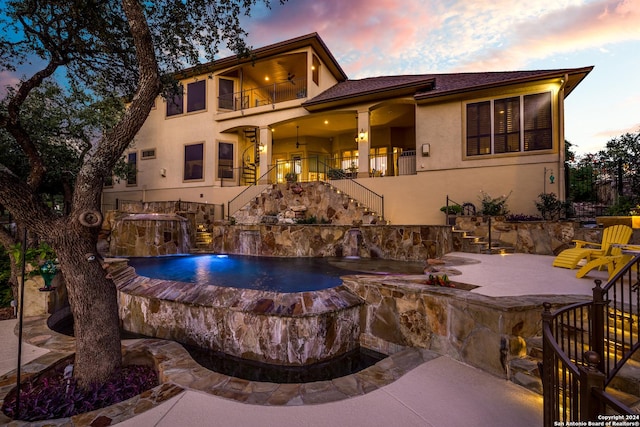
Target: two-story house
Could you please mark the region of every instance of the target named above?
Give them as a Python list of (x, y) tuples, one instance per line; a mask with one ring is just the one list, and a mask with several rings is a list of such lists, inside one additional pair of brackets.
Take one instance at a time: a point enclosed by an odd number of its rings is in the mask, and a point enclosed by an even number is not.
[(459, 203), (470, 202), (478, 206), (481, 190), (494, 196), (510, 194), (508, 205), (512, 213), (537, 214), (534, 202), (543, 191), (564, 198), (564, 100), (593, 68), (388, 76), (350, 80), (317, 34), (311, 34), (254, 50), (251, 58), (229, 57), (182, 71), (178, 76), (184, 93), (169, 100), (159, 99), (125, 157), (136, 169), (127, 179), (104, 189), (104, 206), (114, 206), (118, 200), (166, 201), (181, 200), (225, 205), (248, 186), (292, 179), (299, 181), (351, 179), (384, 197), (384, 218), (394, 224), (441, 224), (447, 196)]

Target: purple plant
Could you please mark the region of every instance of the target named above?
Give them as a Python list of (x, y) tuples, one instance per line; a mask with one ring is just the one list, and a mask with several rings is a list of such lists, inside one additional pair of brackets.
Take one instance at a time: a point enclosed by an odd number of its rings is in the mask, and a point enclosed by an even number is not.
[(70, 417), (74, 415), (106, 407), (133, 397), (158, 385), (158, 379), (156, 371), (152, 367), (141, 365), (130, 365), (124, 367), (103, 384), (95, 384), (85, 391), (79, 388), (73, 378), (64, 379), (64, 364), (60, 364), (46, 373), (32, 378), (23, 383), (20, 395), (20, 413), (16, 415), (16, 394), (15, 389), (10, 392), (5, 399), (1, 410), (9, 417), (17, 420), (34, 421)]

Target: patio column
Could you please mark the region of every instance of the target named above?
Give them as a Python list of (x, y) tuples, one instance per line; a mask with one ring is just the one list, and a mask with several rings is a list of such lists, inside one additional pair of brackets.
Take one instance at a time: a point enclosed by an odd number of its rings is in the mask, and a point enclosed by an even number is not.
[[(265, 126), (259, 128), (259, 142), (260, 146), (259, 153), (259, 174), (258, 178), (266, 173), (269, 169), (271, 165), (272, 157), (272, 132), (269, 126)], [(269, 176), (266, 176), (258, 181), (259, 184), (269, 184)], [(275, 176), (273, 181), (275, 182)]]
[(357, 129), (358, 145), (358, 178), (369, 177), (369, 161), (370, 139), (370, 132), (369, 109), (358, 111), (357, 121), (358, 125)]

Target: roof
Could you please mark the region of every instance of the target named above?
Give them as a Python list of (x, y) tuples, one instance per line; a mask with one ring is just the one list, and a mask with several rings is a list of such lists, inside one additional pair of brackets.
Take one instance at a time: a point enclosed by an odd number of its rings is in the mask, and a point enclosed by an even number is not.
[(419, 102), (447, 96), (457, 95), (473, 91), (556, 78), (567, 78), (565, 85), (565, 98), (594, 67), (581, 68), (545, 70), (491, 72), (439, 74), (408, 75), (375, 77), (356, 80), (348, 80), (339, 83), (303, 104), (308, 110), (318, 110), (344, 104), (350, 104), (367, 100), (388, 98), (390, 96), (404, 96), (411, 95)]
[(319, 35), (315, 32), (306, 35), (251, 50), (250, 56), (246, 57), (240, 57), (236, 55), (231, 56), (182, 70), (179, 74), (181, 78), (185, 78), (206, 73), (210, 73), (245, 63), (251, 63), (257, 60), (271, 57), (280, 54), (287, 53), (293, 50), (311, 46), (325, 65), (339, 82), (345, 81), (348, 77)]

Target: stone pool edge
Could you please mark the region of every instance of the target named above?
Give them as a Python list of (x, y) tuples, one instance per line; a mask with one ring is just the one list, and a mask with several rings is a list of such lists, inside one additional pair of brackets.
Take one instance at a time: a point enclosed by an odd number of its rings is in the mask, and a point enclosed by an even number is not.
[[(306, 383), (288, 384), (279, 384), (244, 380), (211, 371), (197, 364), (180, 343), (158, 339), (136, 339), (122, 341), (123, 350), (127, 353), (145, 353), (155, 360), (161, 384), (144, 394), (105, 408), (72, 417), (36, 422), (13, 421), (0, 412), (0, 423), (16, 426), (35, 425), (84, 427), (93, 425), (97, 420), (112, 425), (133, 417), (153, 408), (186, 390), (198, 391), (243, 403), (267, 406), (298, 406), (334, 402), (370, 393), (392, 383), (416, 367), (441, 356), (433, 351), (416, 348), (409, 348), (389, 356), (374, 365), (354, 374), (330, 380)], [(48, 329), (46, 317), (33, 317), (23, 320), (23, 338), (26, 342), (52, 351), (22, 366), (22, 374), (25, 378), (38, 373), (73, 353), (75, 348), (75, 339)], [(16, 374), (15, 370), (0, 376), (0, 405), (8, 392), (15, 386)]]

